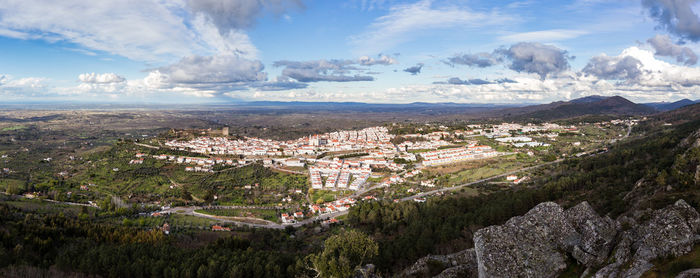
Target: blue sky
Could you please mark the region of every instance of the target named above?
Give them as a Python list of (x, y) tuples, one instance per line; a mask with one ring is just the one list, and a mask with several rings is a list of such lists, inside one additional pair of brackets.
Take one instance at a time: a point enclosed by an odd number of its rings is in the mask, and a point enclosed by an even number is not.
[(292, 101), (354, 101), (387, 103), (430, 102), (495, 103), (540, 103), (592, 95), (620, 95), (639, 102), (673, 101), (685, 98), (700, 99), (700, 71), (697, 67), (700, 34), (699, 1), (681, 0), (469, 1), (315, 0), (176, 0), (172, 1), (0, 0), (0, 102), (35, 101), (56, 102), (191, 103), (267, 100)]

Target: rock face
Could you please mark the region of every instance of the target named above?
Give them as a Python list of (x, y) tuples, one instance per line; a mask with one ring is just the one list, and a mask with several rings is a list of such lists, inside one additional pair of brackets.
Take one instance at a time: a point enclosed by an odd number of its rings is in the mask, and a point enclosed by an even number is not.
[(496, 277), (504, 274), (511, 273), (524, 277), (554, 277), (559, 272), (567, 267), (565, 250), (571, 251), (574, 243), (580, 240), (580, 236), (575, 231), (574, 227), (566, 219), (562, 208), (554, 202), (541, 203), (523, 216), (511, 218), (504, 225), (487, 227), (476, 232), (474, 236), (474, 241), (478, 267), (479, 277)]
[(433, 272), (440, 271), (435, 277), (477, 277), (477, 270), (476, 255), (473, 249), (467, 249), (454, 254), (444, 255), (429, 255), (418, 260), (414, 265), (407, 269), (402, 273), (401, 277), (431, 277)]
[(409, 277), (428, 277), (435, 274), (434, 265), (442, 265), (446, 269), (434, 277), (557, 277), (573, 260), (587, 267), (586, 273), (596, 277), (639, 277), (653, 266), (650, 261), (659, 258), (682, 255), (689, 252), (700, 237), (700, 214), (683, 200), (679, 200), (674, 204), (656, 211), (647, 210), (630, 217), (622, 217), (617, 220), (606, 217), (600, 217), (586, 201), (565, 211), (557, 203), (547, 202), (538, 205), (522, 216), (512, 218), (502, 225), (490, 226), (477, 231), (474, 236), (475, 248), (449, 255), (433, 255), (422, 258), (400, 276)]
[[(598, 271), (594, 277), (639, 277), (653, 266), (650, 261), (657, 258), (680, 256), (691, 251), (700, 230), (700, 214), (683, 200), (679, 200), (674, 204), (663, 209), (639, 215), (636, 217), (642, 219), (650, 218), (638, 224), (630, 230), (622, 232), (620, 236), (620, 241), (615, 249), (615, 258), (612, 262)], [(625, 265), (630, 266), (624, 269)]]
[(696, 278), (700, 277), (700, 268), (696, 269), (692, 269), (684, 271), (680, 273), (675, 277), (677, 278)]

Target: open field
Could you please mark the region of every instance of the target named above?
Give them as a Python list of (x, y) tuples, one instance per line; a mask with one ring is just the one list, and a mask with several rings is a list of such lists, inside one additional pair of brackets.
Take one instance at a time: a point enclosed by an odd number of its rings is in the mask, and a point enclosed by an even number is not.
[(279, 223), (279, 213), (277, 210), (269, 209), (201, 209), (195, 211), (197, 212), (215, 216), (234, 217), (257, 218)]

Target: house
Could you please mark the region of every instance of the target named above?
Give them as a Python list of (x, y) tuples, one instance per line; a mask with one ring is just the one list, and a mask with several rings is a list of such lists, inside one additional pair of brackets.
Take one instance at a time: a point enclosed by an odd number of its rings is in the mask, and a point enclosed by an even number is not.
[(518, 176), (516, 175), (508, 175), (507, 178), (508, 181), (513, 181), (518, 179)]
[(413, 199), (415, 202), (422, 203), (426, 202), (426, 199), (424, 198), (415, 198)]
[(223, 227), (219, 225), (216, 225), (212, 226), (212, 231), (231, 231), (231, 229), (227, 227)]
[(331, 218), (331, 219), (326, 220), (322, 222), (322, 225), (327, 226), (331, 224), (336, 224), (340, 222), (335, 218)]
[(297, 218), (302, 218), (304, 217), (303, 212), (296, 212), (295, 214), (294, 212), (294, 217)]
[(170, 227), (168, 223), (166, 221), (166, 224), (165, 222), (161, 228), (161, 230), (162, 230), (164, 234), (168, 235), (170, 232)]
[(525, 181), (529, 180), (529, 177), (525, 176), (527, 177), (523, 177), (519, 179), (514, 180), (513, 183), (515, 184), (519, 184)]
[(423, 186), (430, 187), (435, 187), (435, 183), (434, 185), (433, 181), (429, 180), (423, 180), (425, 181), (421, 181), (421, 185)]
[(294, 218), (286, 213), (282, 213), (281, 216), (282, 223), (289, 224), (295, 223), (297, 221)]
[(288, 159), (284, 162), (286, 166), (291, 167), (304, 167), (305, 163), (298, 159)]

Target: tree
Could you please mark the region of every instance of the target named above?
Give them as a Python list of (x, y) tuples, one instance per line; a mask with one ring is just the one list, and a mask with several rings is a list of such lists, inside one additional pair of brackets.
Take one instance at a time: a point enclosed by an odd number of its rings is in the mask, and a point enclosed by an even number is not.
[(324, 250), (319, 254), (310, 255), (310, 259), (314, 269), (320, 277), (334, 277), (339, 278), (350, 277), (356, 268), (361, 266), (368, 262), (378, 255), (378, 244), (368, 236), (358, 231), (350, 230), (330, 237), (324, 242)]

